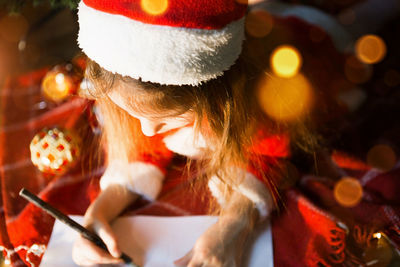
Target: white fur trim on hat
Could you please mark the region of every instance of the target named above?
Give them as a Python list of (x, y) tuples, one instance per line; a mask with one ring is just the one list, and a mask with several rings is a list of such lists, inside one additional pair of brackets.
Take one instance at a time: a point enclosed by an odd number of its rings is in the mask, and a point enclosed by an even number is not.
[[(238, 185), (231, 186), (235, 191), (240, 193), (245, 196), (252, 201), (255, 205), (259, 213), (261, 220), (265, 218), (269, 215), (272, 210), (273, 206), (273, 200), (269, 191), (267, 187), (252, 174), (248, 172), (245, 172), (243, 181)], [(226, 200), (224, 196), (222, 182), (217, 176), (212, 176), (208, 183), (208, 186), (212, 194), (217, 200), (219, 204), (223, 207), (226, 205)], [(239, 169), (237, 170), (242, 172), (244, 171)]]
[(160, 169), (156, 166), (152, 164), (143, 162), (136, 162), (125, 164), (119, 161), (113, 161), (108, 167), (106, 171), (102, 177), (100, 181), (100, 186), (103, 191), (106, 188), (110, 185), (115, 184), (121, 185), (125, 187), (129, 190), (143, 196), (147, 199), (151, 200), (155, 200), (161, 190), (164, 177), (164, 175)]
[(144, 82), (152, 82), (167, 85), (196, 85), (220, 76), (233, 65), (241, 53), (242, 43), (244, 39), (244, 18), (232, 22), (222, 29), (212, 30), (165, 26), (147, 24), (119, 15), (102, 12), (87, 6), (82, 0), (79, 6), (79, 23), (80, 27), (78, 39), (79, 45), (86, 55), (108, 71), (137, 79), (141, 78)]

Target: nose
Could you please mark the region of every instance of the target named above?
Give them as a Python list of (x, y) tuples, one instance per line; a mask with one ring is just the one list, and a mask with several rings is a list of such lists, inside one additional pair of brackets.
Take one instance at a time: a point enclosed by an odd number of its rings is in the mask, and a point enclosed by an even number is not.
[(164, 124), (165, 123), (150, 121), (146, 119), (142, 119), (140, 120), (142, 132), (145, 136), (152, 136), (156, 135), (160, 131)]

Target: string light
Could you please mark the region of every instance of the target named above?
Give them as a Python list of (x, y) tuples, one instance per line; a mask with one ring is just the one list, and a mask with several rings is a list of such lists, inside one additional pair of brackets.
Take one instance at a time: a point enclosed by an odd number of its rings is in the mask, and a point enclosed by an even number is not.
[(168, 1), (169, 0), (141, 0), (141, 6), (144, 11), (149, 14), (155, 16), (163, 14), (167, 9), (169, 4)]
[(373, 236), (374, 238), (379, 239), (383, 236), (382, 235), (380, 232), (376, 232), (378, 233), (374, 233)]
[(312, 87), (308, 80), (301, 73), (293, 77), (289, 78), (276, 77), (272, 75), (266, 76), (266, 78), (261, 81), (258, 88), (258, 98), (260, 106), (271, 118), (280, 121), (290, 121), (301, 118), (312, 106)]
[(357, 179), (350, 177), (344, 177), (335, 184), (334, 189), (334, 196), (337, 202), (341, 205), (347, 207), (353, 207), (357, 205), (361, 200), (362, 199), (363, 191), (362, 187), (360, 183)]
[(285, 45), (277, 47), (272, 53), (270, 61), (272, 69), (276, 75), (287, 78), (295, 76), (298, 72), (302, 64), (302, 58), (298, 50), (292, 46)]
[(373, 35), (364, 35), (357, 40), (355, 47), (355, 51), (358, 59), (364, 63), (369, 64), (374, 64), (379, 62), (383, 59), (386, 54), (386, 46), (384, 41), (379, 36)]

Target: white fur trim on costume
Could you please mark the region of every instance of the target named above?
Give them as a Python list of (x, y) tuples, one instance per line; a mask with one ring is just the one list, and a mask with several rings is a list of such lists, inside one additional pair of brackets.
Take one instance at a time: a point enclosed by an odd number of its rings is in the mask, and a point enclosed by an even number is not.
[(200, 133), (195, 141), (194, 127), (183, 127), (176, 132), (172, 134), (165, 137), (163, 141), (168, 149), (176, 153), (193, 158), (197, 158), (202, 155), (207, 147), (206, 142), (203, 136)]
[(154, 200), (158, 195), (161, 190), (164, 177), (164, 175), (160, 169), (156, 166), (152, 164), (143, 162), (134, 162), (127, 164), (125, 164), (119, 161), (113, 161), (108, 167), (106, 171), (102, 177), (100, 181), (100, 186), (102, 190), (103, 190), (112, 184), (117, 184), (121, 185), (125, 187), (131, 191), (143, 196), (150, 200)]
[(78, 43), (87, 56), (95, 61), (108, 71), (137, 79), (141, 78), (144, 82), (153, 82), (168, 85), (181, 85), (185, 84), (196, 85), (220, 76), (234, 64), (241, 52), (242, 43), (244, 39), (244, 18), (233, 22), (221, 29), (216, 30), (194, 29), (146, 24), (120, 15), (111, 14), (99, 11), (87, 6), (81, 1), (79, 8), (79, 23), (80, 27), (78, 39)]
[[(255, 205), (260, 215), (260, 219), (264, 219), (269, 215), (272, 210), (273, 204), (273, 200), (269, 191), (265, 185), (260, 181), (252, 174), (246, 171), (243, 175), (244, 178), (239, 185), (232, 185), (232, 187), (235, 191), (240, 193), (245, 196), (252, 201)], [(224, 197), (222, 181), (216, 176), (212, 176), (208, 183), (209, 188), (212, 194), (217, 200), (219, 204), (223, 207), (226, 205), (226, 200)], [(239, 173), (245, 171), (238, 169)]]
[(216, 176), (212, 176), (208, 182), (208, 186), (210, 190), (212, 195), (214, 196), (221, 207), (224, 207), (226, 204), (226, 200), (223, 193), (223, 185), (221, 180)]

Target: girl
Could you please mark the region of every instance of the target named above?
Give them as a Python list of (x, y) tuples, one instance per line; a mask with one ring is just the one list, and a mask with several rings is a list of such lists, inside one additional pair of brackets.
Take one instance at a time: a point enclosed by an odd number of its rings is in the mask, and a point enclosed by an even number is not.
[(91, 93), (96, 99), (103, 122), (103, 142), (107, 155), (107, 168), (100, 182), (102, 191), (86, 212), (85, 225), (99, 234), (106, 244), (111, 255), (102, 251), (83, 238), (78, 239), (73, 249), (73, 258), (79, 265), (89, 265), (99, 263), (119, 263), (120, 249), (109, 224), (140, 195), (153, 201), (160, 192), (168, 164), (175, 153), (188, 156), (188, 169), (195, 163), (198, 179), (207, 179), (210, 190), (220, 205), (219, 220), (204, 233), (193, 246), (192, 250), (174, 263), (178, 266), (240, 266), (240, 246), (252, 231), (254, 225), (267, 217), (273, 208), (276, 195), (274, 183), (279, 175), (282, 159), (288, 156), (289, 137), (285, 133), (288, 127), (271, 121), (260, 108), (257, 100), (260, 77), (263, 77), (267, 59), (252, 56), (251, 41), (244, 42), (244, 16), (247, 6), (239, 1), (171, 1), (160, 4), (147, 5), (145, 1), (132, 1), (129, 6), (122, 1), (97, 1), (85, 0), (80, 3), (79, 16), (80, 30), (78, 42), (89, 58), (86, 73), (92, 84)]

